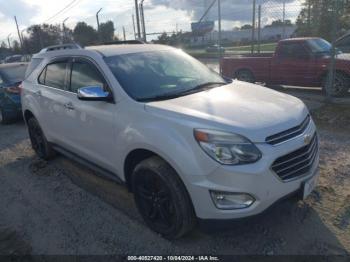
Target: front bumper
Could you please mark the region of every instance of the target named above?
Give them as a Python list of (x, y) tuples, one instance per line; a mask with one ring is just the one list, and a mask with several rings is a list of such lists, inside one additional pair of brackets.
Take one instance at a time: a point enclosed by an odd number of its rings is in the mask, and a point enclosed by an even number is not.
[[(263, 154), (262, 159), (255, 164), (239, 166), (220, 166), (213, 172), (205, 176), (189, 176), (189, 183), (186, 184), (193, 203), (197, 217), (201, 219), (233, 219), (253, 216), (263, 212), (272, 205), (287, 196), (296, 192), (300, 191), (306, 181), (313, 177), (317, 177), (318, 173), (319, 153), (318, 153), (309, 173), (288, 182), (283, 182), (271, 168), (272, 163), (278, 158), (295, 150), (305, 146), (304, 137), (305, 134), (313, 135), (316, 131), (313, 122), (303, 134), (291, 140), (279, 145), (273, 146), (266, 144), (256, 144)], [(209, 192), (212, 190), (217, 191), (237, 193), (248, 193), (256, 199), (254, 203), (249, 207), (241, 209), (231, 210), (225, 210), (219, 209), (215, 206)]]

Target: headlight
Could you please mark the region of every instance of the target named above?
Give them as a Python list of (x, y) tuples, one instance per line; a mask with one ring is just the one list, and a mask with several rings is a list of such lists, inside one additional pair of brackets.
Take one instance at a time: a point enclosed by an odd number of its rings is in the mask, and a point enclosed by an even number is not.
[(199, 129), (194, 129), (194, 136), (197, 141), (203, 150), (212, 158), (218, 162), (225, 165), (239, 165), (253, 163), (257, 161), (261, 158), (261, 153), (257, 147), (251, 142), (246, 138), (237, 134), (230, 133), (219, 131)]

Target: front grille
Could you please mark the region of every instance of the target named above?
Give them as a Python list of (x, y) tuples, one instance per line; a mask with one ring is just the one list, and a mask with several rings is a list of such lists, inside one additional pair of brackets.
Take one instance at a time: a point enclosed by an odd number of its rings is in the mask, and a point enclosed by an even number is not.
[(318, 139), (316, 133), (309, 144), (299, 149), (281, 157), (276, 160), (272, 165), (272, 170), (284, 181), (291, 180), (302, 176), (308, 173), (311, 169), (316, 159), (318, 151)]
[(301, 124), (297, 126), (271, 136), (267, 137), (265, 141), (269, 144), (274, 145), (281, 143), (297, 136), (301, 134), (305, 131), (309, 124), (311, 119), (312, 118), (308, 115), (305, 119)]

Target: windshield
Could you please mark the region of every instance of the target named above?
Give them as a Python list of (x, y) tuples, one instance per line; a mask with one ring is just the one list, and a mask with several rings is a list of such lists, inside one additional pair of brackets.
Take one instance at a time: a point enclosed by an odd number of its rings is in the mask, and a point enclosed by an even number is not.
[(137, 53), (127, 54), (104, 58), (114, 75), (128, 95), (137, 101), (156, 100), (163, 97), (165, 99), (188, 94), (192, 90), (202, 91), (198, 87), (210, 86), (214, 87), (218, 83), (224, 84), (225, 80), (218, 74), (214, 72), (198, 61), (180, 50), (170, 50), (166, 51), (157, 51)]
[[(330, 54), (332, 50), (332, 44), (331, 44), (327, 41), (323, 39), (312, 39), (314, 40), (309, 40), (307, 41), (310, 48), (313, 53), (321, 53)], [(336, 51), (339, 53), (339, 50)]]

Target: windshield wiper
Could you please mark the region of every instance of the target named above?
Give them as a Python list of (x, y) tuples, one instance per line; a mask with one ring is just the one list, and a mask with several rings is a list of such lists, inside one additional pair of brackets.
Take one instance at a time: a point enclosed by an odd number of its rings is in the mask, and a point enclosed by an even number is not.
[(202, 84), (198, 85), (193, 88), (189, 90), (165, 94), (151, 97), (146, 98), (142, 98), (138, 99), (138, 101), (143, 102), (158, 101), (172, 99), (188, 95), (213, 88), (219, 86), (227, 84), (226, 82), (209, 82)]
[(177, 98), (181, 96), (182, 96), (179, 92), (173, 94), (173, 93), (161, 95), (153, 96), (154, 97), (140, 98), (136, 100), (140, 102), (145, 102), (158, 101), (172, 99)]

